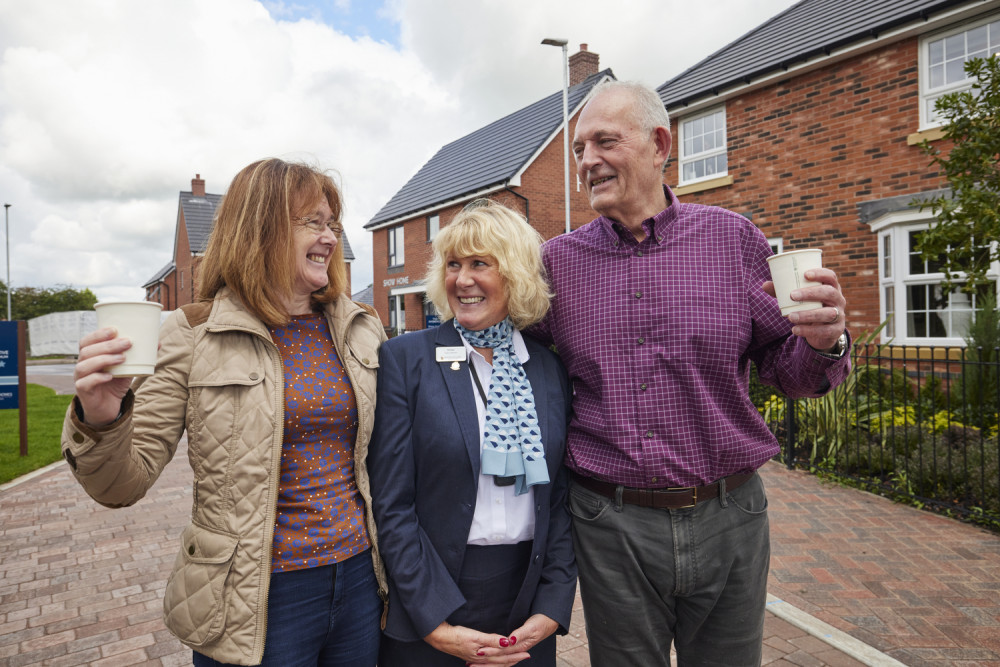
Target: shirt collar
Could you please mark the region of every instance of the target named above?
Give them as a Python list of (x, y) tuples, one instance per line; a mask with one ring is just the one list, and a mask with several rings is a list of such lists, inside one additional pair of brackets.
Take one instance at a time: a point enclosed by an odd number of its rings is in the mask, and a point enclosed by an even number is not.
[[(660, 246), (666, 239), (668, 226), (678, 218), (679, 201), (668, 186), (664, 184), (663, 189), (668, 203), (667, 207), (652, 217), (643, 221), (642, 225), (646, 233), (647, 239)], [(634, 236), (622, 224), (601, 215), (599, 219), (600, 223), (611, 237), (614, 245), (621, 239), (631, 239), (634, 244)]]

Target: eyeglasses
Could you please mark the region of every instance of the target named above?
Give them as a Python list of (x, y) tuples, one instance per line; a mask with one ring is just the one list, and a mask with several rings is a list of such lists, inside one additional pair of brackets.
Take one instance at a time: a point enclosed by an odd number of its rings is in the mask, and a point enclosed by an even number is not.
[(325, 222), (317, 218), (304, 217), (292, 218), (292, 221), (308, 229), (318, 235), (324, 231), (324, 227), (331, 231), (339, 238), (343, 232), (343, 227), (338, 221), (331, 219)]

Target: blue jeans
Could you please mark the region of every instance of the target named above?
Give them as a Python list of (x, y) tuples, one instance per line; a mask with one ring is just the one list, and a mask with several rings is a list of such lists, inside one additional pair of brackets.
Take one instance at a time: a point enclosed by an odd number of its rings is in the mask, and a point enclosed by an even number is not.
[(670, 666), (669, 650), (673, 642), (679, 666), (710, 665), (729, 667), (749, 667), (761, 664), (767, 578), (770, 552), (767, 500), (759, 474), (724, 496), (687, 508), (674, 510), (647, 508), (617, 502), (572, 483), (569, 494), (580, 586), (592, 664), (604, 667)]
[[(268, 619), (262, 667), (375, 667), (378, 657), (382, 603), (378, 595), (371, 552), (367, 550), (342, 562), (309, 569), (272, 573), (268, 601)], [(193, 667), (216, 667), (225, 665), (194, 651)]]

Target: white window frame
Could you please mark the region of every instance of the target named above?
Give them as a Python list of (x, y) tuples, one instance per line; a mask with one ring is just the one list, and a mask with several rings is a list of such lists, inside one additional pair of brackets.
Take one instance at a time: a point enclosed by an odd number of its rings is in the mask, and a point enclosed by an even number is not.
[(406, 332), (405, 301), (405, 294), (391, 294), (389, 297), (389, 328), (394, 330), (396, 335), (398, 335)]
[(398, 225), (387, 230), (388, 235), (387, 244), (387, 263), (389, 268), (405, 265), (404, 250), (405, 246), (404, 235), (404, 225)]
[(432, 242), (440, 230), (440, 214), (431, 214), (426, 217), (427, 235), (427, 242)]
[[(945, 279), (943, 272), (910, 274), (910, 234), (928, 229), (934, 220), (932, 212), (907, 210), (887, 214), (872, 223), (872, 231), (876, 233), (878, 241), (878, 281), (880, 312), (880, 321), (885, 321), (888, 316), (893, 316), (881, 333), (882, 342), (891, 342), (895, 345), (926, 345), (960, 347), (965, 347), (964, 335), (968, 332), (953, 329), (950, 336), (917, 336), (909, 330), (909, 317), (907, 300), (910, 288), (927, 285), (940, 285)], [(939, 311), (951, 318), (968, 310), (962, 307), (953, 308), (954, 303), (969, 299), (957, 289), (949, 298), (949, 306)], [(995, 282), (999, 272), (998, 265), (994, 263), (988, 274)], [(975, 304), (970, 302), (967, 308), (974, 310)]]
[[(985, 56), (1000, 52), (1000, 14), (993, 14), (974, 21), (955, 26), (950, 29), (928, 35), (921, 39), (918, 58), (920, 89), (920, 130), (938, 127), (944, 123), (934, 115), (933, 109), (935, 100), (945, 94), (971, 89), (972, 80), (964, 75), (964, 62), (969, 59), (967, 38), (969, 33), (986, 26), (987, 36), (986, 50), (971, 54)], [(932, 87), (932, 67), (937, 67), (939, 63), (932, 61), (932, 50), (939, 42), (944, 49), (944, 42), (963, 34), (966, 40), (963, 46), (964, 51), (960, 64), (957, 57), (952, 59), (955, 67), (963, 67), (963, 72), (961, 80), (956, 79), (949, 83), (944, 83)], [(948, 63), (947, 54), (943, 53), (944, 63)], [(947, 64), (940, 64), (947, 72)]]
[[(727, 144), (728, 140), (726, 108), (722, 106), (713, 108), (689, 117), (684, 117), (679, 120), (678, 171), (678, 185), (686, 185), (727, 176), (729, 163)], [(696, 145), (707, 135), (703, 132), (697, 135), (693, 135), (693, 129), (696, 122), (719, 115), (715, 120), (721, 120), (721, 127), (717, 127), (712, 131), (717, 135), (721, 130), (721, 138), (714, 135), (711, 148), (705, 149), (703, 145)], [(685, 177), (687, 167), (706, 160), (716, 160), (721, 156), (726, 159), (726, 168), (697, 176)]]

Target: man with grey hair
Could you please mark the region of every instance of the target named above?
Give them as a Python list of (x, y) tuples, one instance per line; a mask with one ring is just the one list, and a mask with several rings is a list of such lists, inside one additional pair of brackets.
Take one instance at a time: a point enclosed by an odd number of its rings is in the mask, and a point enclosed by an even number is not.
[(668, 665), (671, 642), (681, 665), (756, 665), (760, 664), (769, 554), (767, 503), (758, 468), (780, 451), (778, 444), (748, 396), (749, 365), (755, 363), (760, 379), (792, 397), (821, 395), (842, 381), (850, 369), (844, 314), (846, 303), (835, 273), (825, 267), (805, 276), (820, 284), (795, 291), (792, 298), (822, 302), (823, 308), (782, 316), (774, 298), (766, 259), (771, 253), (766, 237), (746, 219), (722, 208), (680, 203), (662, 179), (672, 142), (667, 115), (656, 92), (638, 84), (614, 82), (597, 87), (578, 119), (573, 144), (578, 174), (599, 217), (582, 228), (545, 243), (544, 258), (555, 296), (548, 316), (532, 333), (556, 345), (574, 384), (574, 414), (567, 441), (567, 464), (573, 476), (569, 499), (592, 664), (602, 666)]

